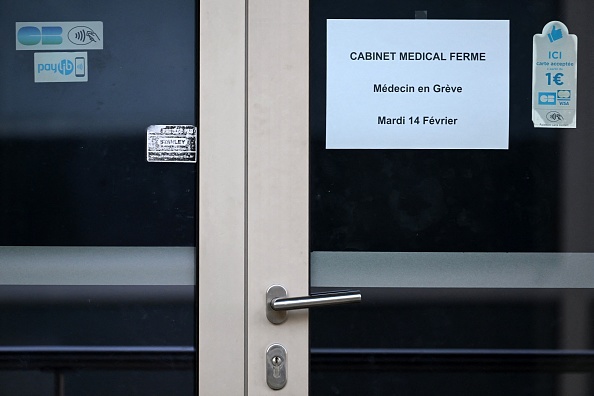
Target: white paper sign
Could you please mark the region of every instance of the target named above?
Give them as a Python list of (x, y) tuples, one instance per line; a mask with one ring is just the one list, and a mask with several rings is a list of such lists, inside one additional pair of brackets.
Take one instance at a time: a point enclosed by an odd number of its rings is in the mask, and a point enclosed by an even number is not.
[(509, 137), (509, 21), (480, 20), (327, 20), (327, 78), (326, 147), (334, 149), (507, 149)]
[(535, 34), (533, 38), (533, 84), (532, 119), (535, 127), (558, 128), (576, 128), (577, 88), (577, 36), (569, 33), (567, 28), (562, 22), (553, 21), (544, 26), (542, 34)]

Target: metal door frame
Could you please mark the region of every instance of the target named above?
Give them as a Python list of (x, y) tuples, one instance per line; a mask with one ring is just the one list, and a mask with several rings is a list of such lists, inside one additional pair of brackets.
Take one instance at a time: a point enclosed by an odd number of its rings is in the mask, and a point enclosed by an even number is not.
[[(288, 321), (281, 325), (273, 325), (267, 321), (265, 313), (265, 293), (269, 285), (282, 283), (292, 295), (306, 295), (309, 289), (308, 206), (308, 92), (309, 3), (265, 0), (231, 1), (204, 0), (200, 2), (200, 151), (199, 192), (198, 349), (198, 395), (241, 394), (247, 395), (282, 394), (291, 395), (308, 394), (308, 312), (291, 313)], [(272, 391), (265, 383), (265, 348), (274, 343), (282, 343), (288, 351), (288, 384), (280, 391)]]

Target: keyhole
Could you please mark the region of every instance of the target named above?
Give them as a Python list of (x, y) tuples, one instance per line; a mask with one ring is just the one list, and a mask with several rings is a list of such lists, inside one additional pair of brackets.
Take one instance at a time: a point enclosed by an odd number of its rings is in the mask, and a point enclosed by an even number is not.
[(271, 344), (266, 351), (266, 360), (264, 361), (266, 365), (266, 380), (269, 387), (274, 390), (280, 390), (287, 384), (287, 356), (285, 348), (279, 344)]
[(283, 362), (282, 358), (278, 356), (274, 356), (271, 360), (271, 362), (273, 366), (273, 377), (276, 378), (280, 378), (280, 370), (282, 366)]

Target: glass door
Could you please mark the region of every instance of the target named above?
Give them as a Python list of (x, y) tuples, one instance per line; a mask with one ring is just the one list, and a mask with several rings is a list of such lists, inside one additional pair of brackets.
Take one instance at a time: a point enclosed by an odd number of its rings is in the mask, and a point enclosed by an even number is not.
[[(364, 302), (359, 305), (310, 311), (310, 395), (452, 395), (457, 394), (586, 395), (591, 393), (593, 360), (591, 316), (594, 258), (591, 157), (585, 154), (593, 145), (588, 115), (590, 76), (581, 67), (577, 85), (581, 93), (577, 114), (577, 128), (535, 128), (532, 121), (533, 39), (549, 21), (563, 21), (579, 39), (579, 65), (589, 62), (588, 21), (582, 16), (591, 11), (591, 4), (577, 1), (373, 2), (311, 0), (310, 5), (310, 210), (311, 292), (342, 288), (361, 288)], [(426, 74), (424, 62), (431, 62), (418, 47), (434, 38), (417, 36), (391, 49), (381, 45), (391, 40), (379, 37), (376, 47), (363, 48), (353, 36), (379, 34), (372, 26), (401, 20), (402, 30), (389, 30), (393, 37), (407, 34), (408, 22), (455, 21), (462, 30), (464, 21), (509, 21), (509, 105), (497, 117), (510, 116), (502, 131), (509, 139), (506, 147), (471, 147), (440, 147), (417, 136), (410, 142), (383, 143), (374, 137), (388, 128), (395, 135), (412, 130), (429, 134), (404, 113), (416, 108), (420, 116), (459, 110), (461, 106), (480, 108), (482, 101), (496, 100), (498, 87), (494, 74), (478, 75), (483, 92), (471, 106), (460, 96), (450, 100), (416, 99), (425, 93), (408, 90), (406, 82), (422, 80), (436, 96), (435, 84), (456, 86), (446, 65), (443, 73)], [(347, 112), (379, 116), (386, 102), (393, 106), (394, 121), (403, 114), (404, 124), (387, 125), (376, 118), (362, 131), (344, 124), (361, 122)], [(339, 75), (332, 67), (334, 53), (349, 48), (350, 64), (361, 62), (360, 74)], [(361, 80), (401, 89), (381, 92), (369, 85), (369, 92), (357, 96)], [(484, 140), (496, 122), (485, 112), (483, 125), (474, 129)], [(357, 132), (363, 137), (355, 144), (341, 149), (335, 142)], [(337, 21), (358, 30), (344, 38), (338, 36)], [(463, 123), (440, 130), (454, 140)], [(458, 45), (483, 38), (459, 32)], [(399, 54), (396, 61), (373, 58), (384, 51)], [(404, 65), (415, 61), (416, 73)], [(448, 65), (451, 59), (448, 54), (439, 64)], [(502, 49), (495, 56), (507, 56)]]
[(48, 4), (35, 1), (4, 1), (0, 18), (2, 28), (0, 100), (0, 393), (15, 395), (193, 395), (195, 387), (195, 309), (196, 182), (195, 133), (196, 114), (195, 85), (196, 7), (194, 1), (108, 1), (89, 3), (65, 0)]
[[(199, 394), (400, 395), (469, 394), (590, 395), (594, 359), (591, 332), (593, 225), (590, 121), (588, 88), (593, 84), (587, 72), (590, 3), (577, 1), (386, 2), (284, 1), (252, 0), (246, 2), (201, 2), (201, 104), (199, 323)], [(484, 35), (461, 30), (471, 20), (476, 30), (493, 39), (488, 52), (503, 59), (497, 78), (504, 88), (492, 86), (491, 74), (459, 73), (469, 85), (457, 85), (440, 73), (407, 69), (406, 79), (426, 78), (430, 93), (465, 94), (470, 84), (490, 94), (479, 98), (499, 101), (496, 114), (480, 125), (486, 104), (475, 96), (465, 102), (466, 115), (479, 123), (464, 131), (479, 138), (468, 147), (336, 147), (328, 144), (328, 128), (339, 134), (350, 127), (352, 114), (374, 107), (359, 94), (329, 96), (330, 76), (329, 21), (367, 21), (406, 22), (406, 32), (387, 34), (409, 39), (397, 48), (352, 48), (344, 41), (346, 62), (389, 62), (394, 52), (402, 62), (483, 62), (481, 52), (403, 49), (421, 42), (421, 35), (409, 37), (416, 19), (459, 22), (431, 36), (466, 45), (480, 40)], [(534, 128), (532, 106), (549, 106), (553, 90), (533, 97), (533, 40), (536, 33), (553, 43), (559, 40), (559, 34), (579, 36), (577, 128)], [(282, 325), (268, 321), (266, 291), (274, 285), (283, 285), (291, 298), (342, 288), (360, 288), (364, 301), (358, 305), (289, 312)], [(414, 93), (377, 72), (378, 81), (368, 85), (368, 91), (399, 108), (411, 109), (397, 99), (399, 93)], [(373, 124), (394, 128), (413, 114), (379, 114), (371, 118)], [(337, 107), (330, 97), (348, 105), (340, 128), (327, 115)], [(426, 115), (458, 131), (458, 118), (419, 113), (420, 123)], [(439, 102), (416, 100), (418, 111), (441, 111)], [(489, 129), (504, 139), (488, 146), (479, 137)], [(267, 378), (281, 376), (283, 362), (288, 382), (273, 389)], [(364, 73), (348, 73), (342, 88), (352, 88)], [(543, 33), (543, 28), (551, 21), (562, 21), (570, 32), (556, 26)], [(568, 102), (567, 89), (555, 88), (553, 97)], [(457, 112), (458, 98), (442, 107)], [(365, 32), (353, 31), (349, 38), (365, 37)], [(267, 355), (283, 346), (287, 354)], [(549, 70), (552, 85), (559, 70)], [(364, 138), (372, 129), (360, 129)]]

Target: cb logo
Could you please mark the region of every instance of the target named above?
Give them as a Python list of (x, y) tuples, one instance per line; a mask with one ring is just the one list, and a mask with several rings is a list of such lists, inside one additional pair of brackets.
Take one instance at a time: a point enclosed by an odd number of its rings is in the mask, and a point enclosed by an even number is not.
[(19, 29), (17, 36), (19, 43), (26, 45), (36, 45), (40, 43), (43, 45), (58, 45), (62, 43), (62, 28), (58, 26), (47, 26), (39, 28), (32, 26), (26, 26)]

